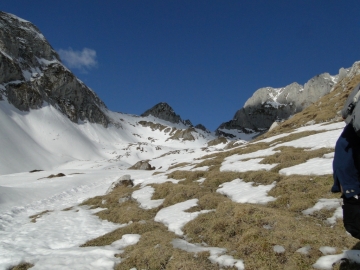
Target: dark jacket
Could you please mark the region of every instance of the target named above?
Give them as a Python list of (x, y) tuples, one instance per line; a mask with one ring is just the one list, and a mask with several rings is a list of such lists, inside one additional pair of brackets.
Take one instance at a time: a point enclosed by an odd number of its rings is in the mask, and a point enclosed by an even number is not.
[(334, 183), (331, 190), (333, 192), (341, 192), (340, 185), (342, 186), (344, 195), (345, 198), (349, 198), (354, 196), (360, 194), (360, 183), (359, 179), (360, 175), (360, 137), (356, 135), (352, 124), (348, 124), (344, 129), (342, 133), (336, 142), (334, 159), (333, 160), (333, 173)]

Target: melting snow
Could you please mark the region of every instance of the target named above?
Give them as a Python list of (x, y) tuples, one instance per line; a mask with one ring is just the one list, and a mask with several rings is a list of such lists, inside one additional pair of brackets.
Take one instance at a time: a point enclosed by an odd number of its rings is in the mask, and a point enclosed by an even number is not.
[(267, 196), (267, 192), (271, 190), (275, 185), (275, 183), (269, 185), (265, 185), (253, 186), (253, 182), (244, 182), (240, 179), (236, 179), (232, 181), (224, 183), (219, 186), (220, 188), (216, 191), (227, 196), (232, 200), (239, 203), (253, 203), (266, 204), (267, 202), (274, 201), (275, 197)]

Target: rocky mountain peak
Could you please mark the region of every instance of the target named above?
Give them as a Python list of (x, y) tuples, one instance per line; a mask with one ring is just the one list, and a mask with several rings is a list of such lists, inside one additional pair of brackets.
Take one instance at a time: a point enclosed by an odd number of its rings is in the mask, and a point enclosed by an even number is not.
[[(323, 96), (331, 91), (336, 82), (337, 82), (340, 75), (332, 76), (328, 73), (323, 73), (312, 78), (303, 86), (295, 82), (282, 88), (275, 88), (269, 87), (261, 88), (254, 92), (253, 96), (248, 99), (243, 107), (235, 113), (233, 119), (220, 125), (216, 132), (219, 135), (221, 135), (233, 137), (231, 130), (236, 130), (242, 133), (258, 133), (268, 130), (275, 121), (282, 121), (301, 111), (318, 100)], [(341, 73), (345, 73), (343, 69)]]
[(171, 106), (164, 102), (160, 102), (140, 115), (142, 116), (147, 116), (151, 115), (157, 118), (174, 123), (184, 123), (184, 122), (179, 115), (175, 113)]
[(0, 12), (0, 96), (6, 97), (7, 101), (20, 110), (24, 111), (40, 108), (45, 102), (52, 105), (68, 117), (71, 121), (75, 122), (87, 120), (91, 122), (101, 124), (107, 127), (109, 120), (103, 111), (105, 105), (95, 93), (85, 85), (70, 71), (62, 64), (58, 55), (35, 25), (14, 15), (3, 12)]

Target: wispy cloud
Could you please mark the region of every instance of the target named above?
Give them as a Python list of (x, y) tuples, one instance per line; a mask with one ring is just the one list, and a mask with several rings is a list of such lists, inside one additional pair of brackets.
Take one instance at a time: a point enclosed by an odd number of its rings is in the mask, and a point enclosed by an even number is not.
[(58, 50), (59, 55), (62, 60), (69, 68), (73, 68), (81, 70), (81, 71), (85, 72), (89, 69), (93, 68), (97, 66), (96, 53), (96, 51), (88, 48), (83, 48), (83, 50), (81, 51), (75, 51), (71, 48), (70, 48), (66, 50), (62, 49)]

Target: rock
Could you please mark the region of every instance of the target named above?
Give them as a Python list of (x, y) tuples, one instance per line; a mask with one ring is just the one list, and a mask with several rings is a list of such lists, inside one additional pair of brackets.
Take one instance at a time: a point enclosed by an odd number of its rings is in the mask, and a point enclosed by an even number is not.
[(228, 140), (224, 137), (219, 137), (215, 139), (208, 142), (207, 145), (208, 146), (214, 146), (220, 144), (224, 144), (228, 143)]
[(270, 131), (279, 126), (279, 122), (275, 121), (270, 127), (268, 131)]
[(190, 120), (188, 119), (186, 120), (183, 121), (183, 122), (186, 126), (193, 127), (193, 126)]
[(41, 108), (45, 104), (51, 104), (69, 118), (73, 122), (83, 121), (87, 120), (92, 123), (97, 123), (107, 127), (110, 121), (104, 112), (106, 110), (106, 106), (94, 92), (79, 80), (62, 64), (58, 55), (34, 24), (7, 13), (0, 11), (0, 95), (5, 96), (9, 103), (13, 104), (18, 109), (24, 111)]
[(138, 170), (155, 170), (155, 167), (151, 166), (148, 160), (143, 160), (145, 161), (140, 161), (135, 164), (129, 168), (127, 169)]
[(183, 130), (176, 130), (174, 134), (170, 137), (169, 137), (168, 141), (170, 139), (175, 140), (179, 140), (181, 139), (185, 141), (194, 141), (195, 139), (195, 138), (192, 133), (197, 131), (192, 127), (190, 128)]
[(179, 115), (177, 115), (174, 111), (167, 103), (163, 102), (162, 102), (160, 103), (159, 103), (150, 109), (144, 112), (141, 116), (147, 116), (151, 115), (155, 117), (163, 120), (168, 121), (172, 123), (178, 123), (182, 122), (182, 120)]
[(201, 124), (198, 124), (194, 127), (197, 129), (199, 129), (207, 133), (211, 133), (210, 132), (205, 126)]
[(280, 121), (288, 119), (291, 116), (301, 111), (321, 98), (321, 97), (330, 92), (337, 81), (339, 76), (332, 76), (327, 73), (323, 73), (314, 77), (307, 82), (304, 86), (294, 83), (282, 88), (277, 88), (267, 87), (258, 89), (246, 102), (243, 108), (242, 108), (236, 112), (232, 120), (221, 124), (216, 131), (216, 135), (222, 135), (226, 136), (226, 130), (236, 129), (241, 131), (260, 132), (269, 129), (272, 124), (276, 121)]
[(133, 187), (134, 185), (133, 179), (132, 181), (130, 175), (124, 175), (119, 178), (119, 179), (112, 183), (106, 192), (106, 194), (108, 194), (113, 191), (116, 187), (121, 186), (128, 186)]

